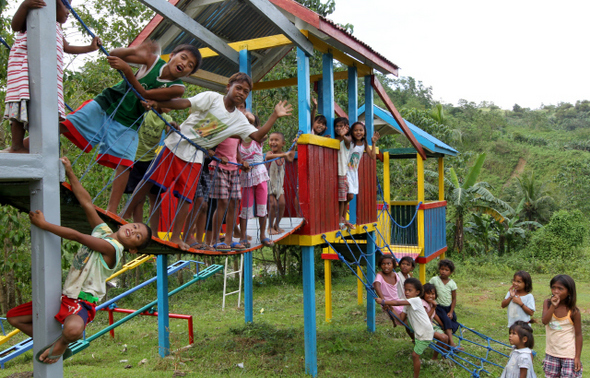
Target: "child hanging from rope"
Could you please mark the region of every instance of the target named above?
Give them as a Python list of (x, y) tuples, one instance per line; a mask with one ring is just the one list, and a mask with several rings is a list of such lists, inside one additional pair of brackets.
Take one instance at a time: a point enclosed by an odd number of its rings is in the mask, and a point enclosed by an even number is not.
[(452, 261), (447, 259), (439, 260), (438, 268), (439, 272), (439, 276), (432, 277), (429, 282), (436, 287), (438, 298), (438, 303), (436, 309), (436, 313), (440, 319), (442, 328), (449, 339), (449, 345), (455, 346), (452, 335), (457, 331), (459, 325), (456, 314), (454, 310), (456, 305), (456, 296), (457, 286), (454, 280), (449, 277), (454, 272), (455, 267)]
[[(128, 194), (132, 194), (143, 178), (156, 156), (155, 149), (159, 145), (164, 129), (167, 133), (170, 131), (167, 125), (155, 113), (150, 111), (145, 113), (143, 123), (138, 133), (138, 146), (135, 159), (124, 193)], [(154, 230), (158, 229), (159, 218), (156, 214), (152, 214), (156, 202), (157, 196), (161, 194), (156, 188), (152, 188), (147, 195), (149, 201), (150, 227)], [(130, 209), (134, 222), (143, 222), (143, 207), (145, 200), (144, 196), (144, 200), (139, 202), (134, 209)], [(167, 114), (170, 110), (166, 108), (162, 110), (162, 117), (173, 127), (178, 128), (178, 125), (173, 121), (171, 116)]]
[[(148, 181), (137, 193), (146, 192), (155, 184), (165, 190), (173, 188), (175, 194), (181, 201), (172, 230), (170, 241), (178, 244), (180, 249), (188, 250), (190, 246), (182, 240), (181, 236), (192, 200), (195, 194), (204, 154), (191, 143), (207, 149), (215, 147), (228, 138), (235, 137), (248, 141), (252, 139), (260, 143), (278, 118), (291, 115), (292, 106), (281, 100), (275, 107), (274, 111), (265, 125), (258, 129), (251, 125), (246, 118), (236, 107), (245, 101), (252, 88), (252, 80), (246, 73), (236, 73), (229, 78), (226, 96), (213, 92), (203, 92), (189, 99), (176, 99), (162, 102), (148, 101), (145, 105), (148, 109), (162, 107), (177, 109), (191, 108), (192, 112), (180, 127), (181, 133), (190, 140), (184, 139), (175, 132), (166, 138), (164, 148), (157, 158), (153, 169), (146, 174)], [(186, 222), (185, 236), (189, 234), (190, 222)], [(131, 202), (130, 209), (137, 200), (134, 198)]]
[(349, 130), (349, 122), (347, 118), (343, 117), (335, 118), (334, 124), (335, 134), (336, 134), (335, 139), (340, 140), (340, 148), (338, 154), (338, 191), (339, 213), (339, 224), (341, 229), (344, 228), (346, 221), (346, 206), (348, 202), (347, 198), (349, 187), (347, 176), (347, 170), (348, 172), (347, 164), (349, 159), (350, 147), (352, 139), (348, 134)]
[[(62, 355), (66, 358), (72, 355), (68, 345), (82, 337), (87, 323), (93, 320), (96, 312), (95, 305), (106, 295), (106, 279), (114, 273), (125, 248), (133, 254), (147, 247), (151, 239), (151, 230), (146, 224), (134, 223), (123, 225), (115, 233), (103, 222), (95, 209), (89, 194), (82, 186), (73, 171), (69, 160), (64, 157), (60, 159), (63, 163), (73, 191), (87, 217), (89, 223), (93, 230), (91, 235), (84, 234), (72, 229), (48, 223), (41, 211), (30, 211), (29, 216), (33, 225), (65, 239), (76, 241), (83, 244), (75, 256), (63, 287), (60, 312), (54, 318), (63, 324), (63, 330), (57, 340), (44, 348), (36, 355), (36, 359), (42, 363), (51, 364), (57, 362)], [(33, 315), (32, 301), (11, 309), (6, 316), (9, 323), (31, 337), (33, 337)]]
[[(514, 348), (510, 354), (509, 360), (500, 377), (501, 378), (536, 378), (536, 375), (534, 371), (532, 357), (532, 349), (534, 346), (533, 330), (527, 322), (518, 320), (514, 322), (509, 329), (509, 342)], [(570, 375), (559, 375), (556, 377), (570, 377)]]
[[(97, 159), (99, 164), (115, 169), (115, 176), (109, 201), (107, 211), (116, 213), (129, 177), (130, 169), (136, 154), (138, 143), (137, 133), (145, 110), (137, 97), (123, 80), (114, 86), (106, 89), (95, 98), (84, 103), (76, 111), (69, 114), (60, 126), (60, 131), (78, 147), (85, 152), (90, 152), (95, 145), (100, 143)], [(183, 96), (185, 88), (181, 79), (197, 71), (201, 62), (201, 56), (197, 48), (187, 44), (178, 46), (172, 51), (168, 63), (158, 56), (159, 47), (155, 42), (147, 41), (136, 47), (115, 49), (110, 52), (111, 56), (107, 58), (111, 67), (122, 71), (127, 79), (144, 99), (164, 101)], [(127, 63), (142, 65), (135, 75)]]
[[(371, 159), (376, 160), (376, 143), (380, 137), (379, 133), (376, 130), (372, 138), (372, 146), (368, 145), (366, 137), (366, 128), (363, 122), (355, 122), (352, 126), (349, 132), (352, 142), (352, 146), (349, 155), (347, 176), (349, 188), (347, 196), (347, 203), (351, 201), (359, 192), (358, 171), (358, 167), (365, 151)], [(354, 225), (345, 219), (344, 224), (347, 228), (354, 228)]]
[[(28, 65), (27, 42), (27, 29), (26, 20), (28, 13), (31, 9), (38, 9), (43, 7), (47, 4), (42, 0), (25, 0), (20, 5), (12, 20), (12, 28), (16, 33), (16, 38), (9, 55), (7, 73), (6, 102), (4, 118), (10, 120), (12, 137), (11, 147), (1, 152), (22, 153), (28, 153), (28, 141), (24, 141), (25, 133), (29, 126), (28, 103), (30, 99)], [(82, 54), (95, 51), (99, 48), (100, 40), (96, 36), (88, 46), (70, 46), (65, 39), (61, 25), (65, 23), (68, 17), (68, 10), (61, 0), (56, 0), (57, 83), (57, 99), (58, 115), (60, 119), (64, 119), (65, 115), (63, 91), (63, 53), (74, 54)]]
[(283, 152), (285, 141), (284, 133), (279, 132), (272, 132), (269, 137), (269, 144), (270, 150), (266, 155), (266, 161), (273, 160), (268, 164), (269, 178), (269, 235), (276, 235), (286, 232), (280, 226), (280, 222), (283, 216), (285, 208), (285, 200), (283, 187), (285, 174), (285, 160), (290, 162), (294, 161), (295, 151)]
[[(421, 363), (420, 357), (433, 341), (434, 333), (433, 326), (424, 306), (424, 302), (420, 297), (424, 290), (420, 281), (415, 278), (408, 278), (404, 285), (405, 295), (408, 300), (393, 300), (385, 301), (380, 298), (376, 298), (377, 303), (383, 305), (404, 306), (400, 317), (403, 322), (407, 323), (412, 327), (415, 336), (414, 347), (412, 354), (414, 373), (415, 378), (419, 377)], [(407, 318), (409, 322), (405, 322)]]
[[(263, 245), (269, 247), (275, 246), (274, 244), (266, 235), (267, 213), (268, 188), (267, 183), (270, 178), (267, 171), (265, 164), (260, 164), (264, 161), (262, 143), (254, 141), (249, 143), (243, 142), (239, 144), (239, 161), (248, 163), (251, 169), (243, 169), (241, 175), (242, 197), (242, 205), (240, 217), (241, 244), (249, 248), (247, 231), (248, 219), (252, 219), (254, 216), (258, 217), (260, 232), (260, 240)], [(258, 128), (260, 124), (258, 117), (247, 111), (246, 116), (254, 126)]]

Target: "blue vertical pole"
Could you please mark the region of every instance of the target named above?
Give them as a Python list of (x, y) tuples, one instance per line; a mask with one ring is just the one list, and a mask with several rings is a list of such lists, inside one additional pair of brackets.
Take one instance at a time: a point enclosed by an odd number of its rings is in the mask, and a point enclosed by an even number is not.
[[(366, 274), (367, 278), (367, 282), (373, 282), (375, 278), (375, 249), (376, 247), (374, 241), (376, 240), (374, 231), (369, 233), (370, 237), (370, 240), (367, 240), (367, 270)], [(375, 302), (372, 297), (367, 294), (367, 330), (370, 332), (375, 332), (376, 328), (375, 311)]]
[(317, 376), (317, 351), (316, 328), (316, 314), (315, 291), (314, 255), (314, 246), (303, 246), (302, 249), (303, 288), (304, 302), (304, 328), (305, 350), (305, 359), (306, 373), (315, 377)]
[(298, 95), (298, 106), (299, 130), (305, 133), (311, 133), (310, 110), (310, 79), (309, 56), (302, 50), (298, 47), (297, 52), (297, 73)]
[(323, 97), (323, 114), (326, 118), (327, 122), (327, 132), (325, 133), (334, 137), (334, 83), (333, 60), (333, 56), (329, 53), (325, 53), (323, 56), (323, 77), (322, 81)]
[(244, 254), (244, 265), (243, 269), (244, 285), (244, 299), (245, 321), (247, 323), (253, 323), (253, 259), (252, 252), (248, 252)]
[(367, 139), (369, 144), (371, 144), (371, 139), (374, 133), (374, 112), (373, 105), (374, 107), (373, 94), (373, 88), (371, 84), (371, 75), (367, 75), (364, 79), (365, 83), (365, 124), (367, 131)]
[[(319, 114), (324, 114), (324, 102), (323, 97), (324, 99), (323, 92), (323, 80), (319, 79), (317, 83), (317, 96), (318, 108), (316, 112), (316, 116)], [(312, 127), (313, 125), (313, 119), (312, 122)]]
[[(245, 49), (239, 51), (239, 68), (240, 72), (243, 72), (247, 74), (252, 78), (251, 67), (251, 52)], [(252, 111), (252, 90), (246, 100), (246, 107), (248, 111)]]
[[(358, 77), (357, 68), (353, 66), (348, 66), (348, 108), (349, 124), (351, 125), (358, 120)], [(349, 220), (352, 224), (356, 224), (357, 204), (356, 195), (349, 204)]]
[(158, 330), (159, 352), (160, 356), (164, 357), (170, 354), (169, 327), (169, 309), (168, 286), (168, 276), (167, 272), (168, 260), (167, 255), (157, 255), (157, 290), (158, 322)]

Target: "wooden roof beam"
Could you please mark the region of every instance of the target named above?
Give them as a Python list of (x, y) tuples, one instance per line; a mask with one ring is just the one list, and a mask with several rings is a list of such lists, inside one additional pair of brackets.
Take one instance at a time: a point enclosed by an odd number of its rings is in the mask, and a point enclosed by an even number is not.
[[(270, 81), (260, 82), (254, 83), (254, 87), (253, 90), (262, 90), (293, 86), (297, 86), (297, 77), (292, 78)], [(334, 80), (341, 80), (348, 79), (348, 75), (347, 71), (340, 71), (334, 73)], [(310, 82), (316, 82), (322, 79), (323, 75), (322, 74), (310, 75)]]
[(200, 41), (211, 47), (211, 49), (238, 67), (239, 59), (239, 54), (224, 41), (213, 33), (180, 10), (173, 5), (164, 0), (139, 0), (144, 4), (168, 20)]
[(323, 53), (328, 53), (332, 54), (334, 59), (347, 66), (356, 66), (359, 77), (364, 77), (364, 76), (372, 74), (372, 68), (368, 66), (348, 55), (342, 51), (330, 45), (318, 38), (313, 35), (307, 31), (302, 31), (308, 38), (313, 44), (315, 49)]
[(308, 55), (312, 56), (314, 52), (313, 44), (306, 38), (292, 22), (271, 3), (267, 0), (246, 0), (257, 12), (282, 31), (282, 33), (288, 37), (295, 45), (305, 51)]

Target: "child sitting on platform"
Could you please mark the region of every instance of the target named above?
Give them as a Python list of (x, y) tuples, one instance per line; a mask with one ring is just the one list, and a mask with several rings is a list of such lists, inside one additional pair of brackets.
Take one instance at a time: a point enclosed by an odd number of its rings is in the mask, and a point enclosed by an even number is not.
[(294, 162), (295, 151), (283, 152), (285, 141), (284, 133), (279, 132), (272, 132), (269, 137), (269, 146), (271, 150), (266, 155), (266, 160), (271, 162), (267, 164), (270, 178), (269, 183), (269, 235), (276, 235), (286, 232), (279, 225), (284, 213), (285, 207), (284, 189), (283, 189), (285, 173), (285, 159), (290, 162)]
[[(162, 107), (177, 109), (191, 108), (192, 112), (180, 127), (182, 133), (187, 139), (183, 138), (175, 132), (165, 139), (165, 146), (157, 158), (153, 171), (148, 172), (148, 183), (138, 191), (146, 193), (155, 184), (165, 190), (173, 188), (175, 195), (182, 200), (178, 207), (178, 212), (172, 228), (171, 242), (177, 243), (182, 250), (187, 250), (191, 247), (180, 238), (186, 222), (185, 236), (189, 233), (190, 223), (185, 221), (196, 190), (204, 154), (191, 143), (207, 149), (215, 147), (228, 138), (235, 137), (248, 141), (252, 139), (261, 142), (277, 119), (291, 114), (292, 106), (281, 100), (275, 107), (274, 111), (265, 125), (258, 129), (251, 125), (246, 118), (236, 107), (245, 101), (252, 87), (252, 79), (244, 73), (236, 73), (229, 78), (226, 96), (210, 91), (200, 93), (189, 99), (177, 99), (161, 102), (149, 101), (145, 105), (148, 109)], [(133, 206), (134, 199), (129, 206)]]
[[(25, 133), (28, 128), (29, 117), (28, 112), (28, 104), (30, 100), (27, 43), (27, 28), (26, 21), (28, 13), (31, 9), (37, 9), (45, 6), (44, 1), (30, 0), (24, 0), (13, 17), (11, 27), (16, 33), (16, 38), (9, 55), (7, 73), (7, 83), (5, 100), (6, 104), (4, 118), (10, 120), (12, 137), (11, 147), (1, 152), (22, 153), (29, 153), (28, 139), (25, 143)], [(63, 53), (74, 54), (82, 54), (96, 51), (100, 44), (100, 39), (96, 36), (88, 46), (70, 46), (65, 39), (61, 25), (65, 23), (68, 17), (68, 10), (61, 0), (56, 0), (57, 73), (57, 97), (58, 115), (60, 119), (65, 119), (65, 106), (63, 94)]]
[[(33, 225), (63, 238), (79, 242), (82, 246), (76, 255), (64, 284), (61, 299), (61, 308), (55, 319), (63, 324), (63, 331), (57, 340), (40, 351), (35, 357), (42, 363), (51, 364), (57, 362), (62, 355), (66, 358), (72, 355), (67, 345), (80, 339), (88, 322), (92, 321), (96, 313), (95, 306), (106, 295), (106, 279), (114, 273), (118, 265), (124, 249), (128, 249), (132, 254), (147, 247), (151, 239), (151, 230), (147, 225), (140, 223), (124, 224), (115, 233), (103, 222), (95, 209), (89, 194), (82, 186), (75, 175), (68, 159), (64, 157), (60, 159), (63, 163), (73, 191), (87, 217), (89, 223), (93, 230), (91, 235), (83, 234), (73, 229), (48, 223), (41, 211), (30, 211), (29, 216)], [(33, 337), (33, 314), (32, 301), (11, 309), (6, 316), (9, 323), (31, 337)]]
[[(440, 319), (436, 313), (437, 302), (436, 301), (438, 297), (437, 293), (436, 288), (433, 284), (427, 283), (423, 285), (424, 292), (422, 296), (424, 306), (427, 313), (433, 325), (434, 334), (434, 338), (440, 341), (445, 344), (448, 344), (448, 336), (444, 333), (442, 329), (439, 325), (441, 323)], [(433, 355), (433, 360), (437, 360), (439, 352), (435, 351)], [(444, 348), (444, 345), (439, 344), (440, 346)]]
[[(116, 213), (125, 188), (136, 153), (138, 142), (137, 133), (145, 111), (139, 99), (128, 87), (124, 80), (114, 86), (106, 89), (92, 100), (87, 101), (75, 111), (69, 114), (60, 126), (60, 132), (79, 148), (85, 152), (90, 152), (95, 145), (99, 144), (98, 163), (116, 170), (107, 211)], [(114, 49), (107, 58), (111, 67), (122, 71), (139, 94), (149, 100), (164, 101), (183, 96), (185, 88), (181, 79), (197, 71), (201, 61), (200, 51), (192, 45), (179, 45), (171, 52), (169, 62), (164, 61), (158, 54), (159, 48), (155, 42), (147, 41), (136, 47)], [(127, 63), (142, 65), (135, 75)]]
[(455, 267), (452, 261), (447, 259), (439, 260), (438, 268), (439, 272), (439, 276), (432, 277), (429, 282), (436, 287), (438, 298), (438, 303), (436, 309), (436, 313), (440, 319), (441, 323), (440, 324), (449, 339), (449, 345), (455, 346), (452, 336), (457, 330), (459, 326), (456, 314), (454, 310), (456, 305), (456, 295), (457, 285), (449, 276), (454, 272)]
[(347, 199), (349, 188), (347, 176), (347, 167), (350, 150), (350, 147), (352, 139), (348, 134), (349, 130), (349, 122), (347, 118), (343, 117), (339, 117), (334, 121), (335, 135), (336, 133), (335, 139), (340, 140), (340, 148), (338, 154), (338, 190), (339, 212), (339, 223), (341, 230), (346, 226), (351, 226), (346, 219), (346, 213), (348, 200)]

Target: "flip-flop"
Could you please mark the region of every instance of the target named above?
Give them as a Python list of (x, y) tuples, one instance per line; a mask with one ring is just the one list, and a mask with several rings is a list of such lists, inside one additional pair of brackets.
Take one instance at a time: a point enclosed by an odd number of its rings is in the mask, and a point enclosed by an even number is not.
[(211, 251), (215, 251), (215, 249), (206, 243), (199, 243), (197, 242), (192, 244), (191, 243), (190, 247), (197, 250)]
[(246, 249), (246, 247), (242, 244), (239, 242), (232, 242), (230, 246), (231, 250), (235, 250), (240, 251)]
[(261, 240), (262, 245), (266, 246), (267, 247), (273, 247), (275, 245), (273, 241), (272, 242), (269, 238), (265, 238)]
[(239, 244), (240, 243), (241, 244), (246, 248), (250, 248), (251, 246), (250, 242), (248, 240), (244, 239), (245, 240), (240, 240)]
[(47, 350), (49, 349), (49, 354), (46, 358), (46, 360), (48, 359), (54, 360), (54, 359), (58, 360), (62, 356), (64, 360), (72, 356), (73, 354), (72, 350), (68, 347), (66, 348), (62, 354), (57, 355), (53, 355), (53, 350), (57, 341), (63, 336), (61, 335), (57, 338), (56, 338), (54, 342), (41, 349), (35, 356), (35, 358), (38, 362), (49, 365), (49, 363), (45, 362), (45, 360), (40, 360), (40, 356)]
[(221, 242), (213, 245), (213, 248), (217, 251), (223, 252), (227, 252), (231, 251), (231, 247), (226, 244), (227, 243)]

